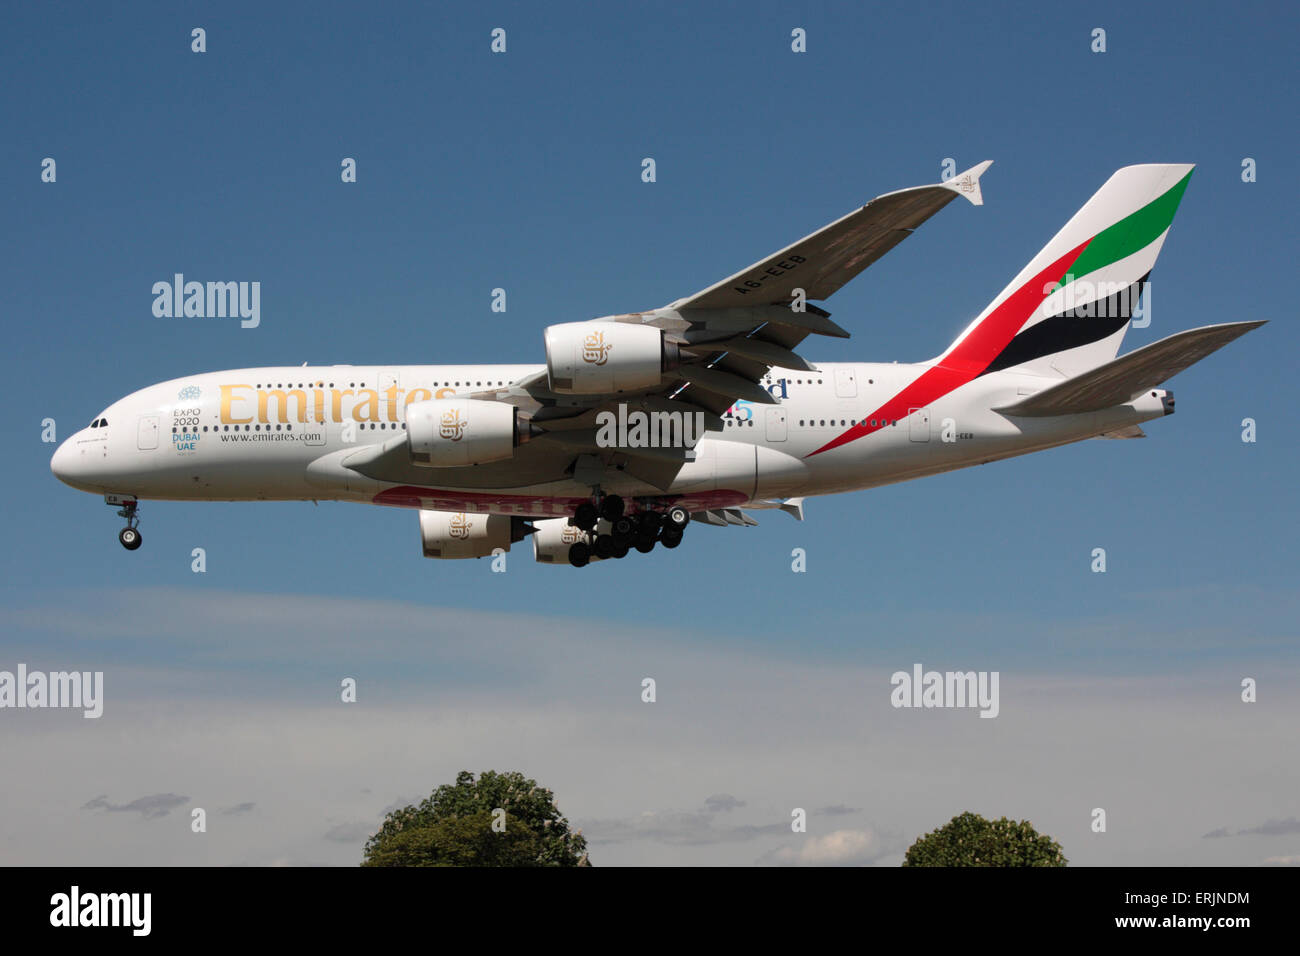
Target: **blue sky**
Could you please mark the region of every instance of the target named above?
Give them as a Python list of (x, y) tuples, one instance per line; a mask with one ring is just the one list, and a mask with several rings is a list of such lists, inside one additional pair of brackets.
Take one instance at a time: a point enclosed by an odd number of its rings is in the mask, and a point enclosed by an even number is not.
[[(1296, 675), (1294, 366), (1296, 11), (1271, 5), (1147, 4), (865, 6), (860, 4), (555, 5), (453, 7), (205, 4), (58, 5), (6, 10), (0, 37), (0, 212), (12, 239), (1, 262), (11, 413), (3, 417), (10, 535), (0, 593), (0, 659), (141, 673), (212, 674), (247, 686), (248, 706), (358, 667), (398, 695), (432, 680), (482, 689), (481, 714), (519, 686), (473, 655), (445, 659), (445, 647), (536, 618), (566, 632), (565, 653), (606, 658), (615, 637), (649, 626), (683, 668), (694, 653), (721, 654), (768, 678), (801, 666), (891, 671), (918, 661), (1071, 680), (1219, 680), (1230, 698), (1241, 675)], [(1153, 278), (1152, 326), (1129, 332), (1127, 349), (1200, 324), (1261, 317), (1272, 322), (1173, 380), (1179, 414), (1149, 425), (1147, 441), (1094, 442), (884, 489), (809, 501), (805, 523), (770, 513), (753, 530), (692, 527), (683, 548), (572, 572), (532, 565), (530, 548), (516, 550), (504, 575), (478, 563), (422, 560), (413, 513), (345, 504), (143, 504), (143, 549), (122, 552), (112, 511), (51, 478), (40, 421), (53, 417), (63, 438), (116, 398), (155, 381), (226, 367), (301, 364), (540, 362), (545, 325), (661, 305), (710, 284), (884, 191), (936, 181), (948, 156), (961, 169), (991, 157), (981, 209), (955, 203), (825, 304), (853, 338), (805, 343), (811, 360), (913, 361), (935, 356), (1117, 167), (1141, 161), (1198, 163)], [(152, 317), (151, 283), (175, 273), (262, 282), (262, 324)], [(312, 634), (334, 602), (391, 604), (427, 621), (427, 639), (368, 657), (369, 634), (316, 646)], [(298, 620), (250, 618), (219, 662), (183, 634), (210, 634), (213, 594), (235, 603), (273, 595), (304, 611)], [(165, 629), (88, 628), (52, 610), (112, 608), (135, 594)], [(165, 704), (207, 699), (132, 678), (121, 683)], [(532, 703), (561, 708), (594, 689), (557, 682)], [(403, 795), (452, 779), (458, 766), (435, 760)], [(713, 779), (657, 805), (678, 807), (728, 787)], [(90, 728), (58, 723), (68, 748), (86, 747)], [(542, 751), (525, 769), (554, 789), (551, 766)], [(607, 794), (602, 816), (646, 811)], [(339, 183), (341, 158), (357, 158), (358, 183)], [(489, 53), (491, 28), (507, 29), (507, 54)], [(1108, 573), (1089, 573), (1092, 548), (1107, 549)], [(790, 573), (793, 547), (807, 549), (808, 574)], [(675, 862), (660, 845), (626, 861)], [(57, 159), (58, 183), (39, 182), (43, 157)], [(191, 548), (207, 549), (207, 573), (190, 572)], [(587, 781), (573, 769), (569, 799), (581, 805)], [(206, 28), (208, 52), (190, 52), (192, 27)], [(807, 30), (808, 53), (790, 52), (792, 28)], [(508, 312), (490, 311), (492, 288), (507, 289)], [(1244, 417), (1258, 421), (1258, 442), (1239, 440)], [(1241, 182), (1242, 158), (1257, 160), (1258, 182)], [(645, 156), (657, 160), (657, 183), (639, 180)], [(593, 762), (626, 748), (593, 740)], [(1107, 52), (1089, 51), (1095, 27), (1107, 30)], [(723, 749), (698, 753), (701, 767), (727, 761)], [(965, 806), (934, 806), (935, 826)], [(913, 825), (864, 816), (863, 828)], [(298, 848), (284, 858), (339, 860)], [(1224, 813), (1248, 806), (1225, 793)]]

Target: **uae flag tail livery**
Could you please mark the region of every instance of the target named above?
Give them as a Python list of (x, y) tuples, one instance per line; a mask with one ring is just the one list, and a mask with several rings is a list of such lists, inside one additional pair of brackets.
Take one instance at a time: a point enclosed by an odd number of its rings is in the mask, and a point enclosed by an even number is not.
[(1116, 355), (1194, 169), (1190, 164), (1156, 164), (1125, 167), (1116, 172), (1002, 291), (938, 361), (984, 374), (1012, 367), (1039, 374), (1071, 377), (1112, 360)]
[(873, 432), (887, 421), (905, 418), (909, 409), (923, 407), (983, 375), (1009, 369), (1059, 380), (1080, 376), (1115, 359), (1194, 168), (1193, 164), (1146, 164), (1121, 168), (1109, 179), (938, 358), (927, 363), (927, 369), (897, 395), (855, 427), (812, 452), (815, 456)]

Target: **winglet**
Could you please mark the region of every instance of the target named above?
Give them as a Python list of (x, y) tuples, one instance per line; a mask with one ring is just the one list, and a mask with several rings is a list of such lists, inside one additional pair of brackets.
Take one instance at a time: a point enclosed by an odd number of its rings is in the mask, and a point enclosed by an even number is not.
[(982, 195), (979, 183), (980, 176), (992, 165), (993, 160), (986, 160), (940, 184), (966, 198), (973, 204), (977, 206), (983, 205)]

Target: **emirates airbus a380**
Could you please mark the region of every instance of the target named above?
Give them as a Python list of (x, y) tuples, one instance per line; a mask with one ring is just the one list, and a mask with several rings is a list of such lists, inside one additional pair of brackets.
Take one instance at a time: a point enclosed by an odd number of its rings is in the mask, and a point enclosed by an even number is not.
[(55, 451), (51, 471), (68, 486), (102, 495), (128, 523), (119, 536), (127, 550), (139, 547), (139, 500), (343, 500), (416, 509), (426, 557), (484, 557), (532, 535), (537, 561), (575, 565), (678, 545), (690, 520), (716, 525), (755, 525), (749, 510), (780, 509), (802, 519), (805, 498), (875, 487), (1098, 437), (1142, 438), (1141, 423), (1173, 413), (1175, 399), (1159, 384), (1263, 322), (1228, 323), (1187, 330), (1118, 357), (1117, 352), (1193, 170), (1189, 164), (1136, 165), (1118, 170), (943, 353), (916, 365), (808, 361), (794, 351), (809, 335), (848, 337), (812, 300), (825, 300), (959, 195), (981, 206), (980, 178), (987, 161), (945, 182), (888, 193), (721, 282), (655, 310), (554, 325), (545, 330), (545, 365), (271, 367), (195, 374), (143, 388), (113, 403)]

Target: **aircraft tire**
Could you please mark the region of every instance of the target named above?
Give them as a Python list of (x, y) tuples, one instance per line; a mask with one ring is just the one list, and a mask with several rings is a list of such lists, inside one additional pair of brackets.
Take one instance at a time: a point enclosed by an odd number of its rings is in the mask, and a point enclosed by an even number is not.
[(587, 502), (582, 502), (576, 509), (573, 518), (573, 525), (585, 531), (592, 531), (599, 518), (599, 513), (594, 504)]

